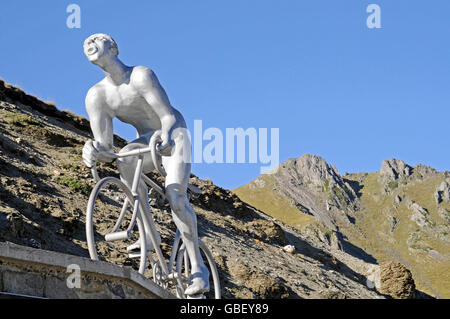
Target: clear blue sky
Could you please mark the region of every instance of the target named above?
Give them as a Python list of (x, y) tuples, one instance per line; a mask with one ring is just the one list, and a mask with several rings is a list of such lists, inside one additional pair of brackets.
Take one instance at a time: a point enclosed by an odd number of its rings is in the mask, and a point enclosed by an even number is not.
[[(399, 158), (413, 165), (422, 163), (440, 170), (450, 170), (449, 126), (450, 122), (450, 58), (450, 0), (398, 0), (394, 1), (320, 0), (268, 0), (122, 1), (30, 1), (16, 0), (2, 2), (0, 20), (0, 77), (43, 99), (56, 102), (57, 106), (85, 116), (84, 99), (87, 90), (103, 77), (103, 73), (87, 61), (82, 52), (83, 39), (94, 33), (110, 33), (119, 45), (120, 57), (127, 65), (146, 65), (155, 71), (174, 105), (184, 114), (191, 130), (195, 119), (201, 119), (205, 127), (232, 128), (280, 128), (280, 161), (308, 153), (322, 156), (342, 173), (380, 170), (382, 159)], [(260, 164), (194, 164), (193, 172), (202, 177), (209, 177), (220, 186), (233, 189), (258, 177)], [(82, 29), (68, 29), (66, 7), (71, 3), (77, 3), (82, 9)], [(366, 7), (374, 2), (381, 7), (382, 29), (368, 29)], [(116, 132), (128, 139), (133, 139), (135, 132), (125, 125), (117, 125)]]

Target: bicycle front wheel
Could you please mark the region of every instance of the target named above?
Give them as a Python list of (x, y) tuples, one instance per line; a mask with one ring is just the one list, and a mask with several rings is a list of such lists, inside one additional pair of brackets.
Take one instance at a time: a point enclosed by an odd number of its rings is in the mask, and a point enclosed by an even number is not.
[[(89, 253), (92, 260), (101, 260), (124, 266), (130, 266), (144, 275), (146, 270), (147, 252), (144, 227), (141, 216), (137, 212), (136, 221), (137, 226), (127, 232), (133, 218), (134, 198), (131, 191), (123, 182), (116, 178), (112, 177), (108, 177), (98, 182), (92, 191), (90, 196), (86, 213), (86, 236)], [(129, 251), (134, 245), (136, 249)]]

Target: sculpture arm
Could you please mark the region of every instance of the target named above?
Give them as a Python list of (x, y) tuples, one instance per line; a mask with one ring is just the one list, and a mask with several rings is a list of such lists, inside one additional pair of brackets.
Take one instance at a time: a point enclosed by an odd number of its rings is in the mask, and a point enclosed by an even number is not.
[[(88, 93), (86, 99), (86, 109), (89, 117), (91, 129), (94, 136), (94, 141), (91, 143), (94, 149), (91, 153), (106, 152), (114, 152), (113, 137), (113, 118), (106, 109), (102, 101), (101, 93), (97, 89), (93, 88)], [(103, 162), (110, 162), (111, 158), (102, 157), (101, 154), (93, 154), (92, 156)]]

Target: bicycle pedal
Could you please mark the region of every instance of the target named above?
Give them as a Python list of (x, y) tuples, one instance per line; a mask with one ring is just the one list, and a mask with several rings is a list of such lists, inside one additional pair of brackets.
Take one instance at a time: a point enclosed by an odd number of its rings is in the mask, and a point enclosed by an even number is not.
[(133, 253), (133, 251), (137, 251), (140, 250), (140, 244), (136, 243), (127, 247), (127, 252)]
[(120, 232), (116, 232), (105, 235), (105, 241), (110, 242), (129, 239), (128, 238), (130, 237), (130, 233), (127, 231), (124, 231)]
[[(136, 259), (141, 257), (141, 253), (139, 249), (138, 251), (133, 252), (129, 252), (129, 258), (132, 259)], [(147, 250), (147, 256), (151, 255), (153, 251), (151, 250)]]
[(132, 259), (136, 259), (141, 257), (141, 256), (140, 252), (136, 252), (138, 253), (129, 253), (129, 258)]

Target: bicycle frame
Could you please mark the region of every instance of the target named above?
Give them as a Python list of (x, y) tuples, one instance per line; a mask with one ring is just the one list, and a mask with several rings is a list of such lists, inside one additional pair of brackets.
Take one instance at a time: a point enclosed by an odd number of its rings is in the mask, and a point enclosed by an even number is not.
[[(148, 186), (153, 188), (165, 198), (165, 194), (164, 190), (148, 177), (143, 174), (143, 160), (145, 154), (150, 153), (155, 167), (163, 176), (167, 175), (161, 164), (161, 160), (157, 155), (157, 147), (156, 143), (157, 133), (150, 140), (149, 147), (122, 153), (116, 153), (102, 152), (103, 156), (115, 159), (134, 156), (138, 156), (138, 159), (134, 176), (131, 190), (133, 197), (134, 203), (129, 203), (128, 197), (125, 200), (121, 212), (112, 232), (109, 234), (105, 235), (105, 241), (109, 242), (113, 241), (129, 239), (132, 231), (139, 217), (141, 217), (144, 224), (144, 233), (141, 239), (141, 249), (144, 249), (144, 257), (147, 258), (146, 236), (149, 236), (152, 242), (158, 258), (159, 264), (162, 270), (162, 280), (177, 280), (181, 287), (180, 277), (173, 273), (173, 265), (180, 242), (181, 234), (177, 229), (168, 266), (160, 248), (157, 244), (156, 236), (157, 232), (152, 216), (152, 212), (143, 207), (140, 196), (138, 194), (139, 181), (143, 180)], [(133, 209), (133, 214), (129, 225), (126, 231), (117, 232), (122, 223), (129, 204), (131, 204)], [(95, 165), (91, 171), (96, 183), (100, 180), (96, 167)]]

